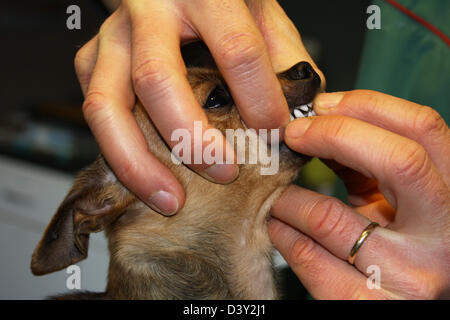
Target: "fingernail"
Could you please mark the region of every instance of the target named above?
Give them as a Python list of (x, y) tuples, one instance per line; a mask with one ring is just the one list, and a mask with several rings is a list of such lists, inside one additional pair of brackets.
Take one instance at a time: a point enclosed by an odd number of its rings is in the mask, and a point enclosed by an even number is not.
[(178, 201), (176, 197), (169, 193), (161, 190), (153, 194), (149, 199), (147, 204), (154, 210), (166, 216), (170, 216), (175, 214), (178, 210)]
[(301, 137), (306, 131), (311, 124), (313, 120), (313, 118), (299, 118), (301, 119), (297, 119), (290, 124), (286, 129), (285, 133), (285, 137), (289, 139), (297, 139)]
[(229, 183), (235, 180), (239, 174), (239, 166), (234, 164), (215, 164), (210, 167), (204, 171), (204, 174), (208, 177), (214, 182), (220, 183), (223, 184)]
[(335, 108), (340, 102), (344, 96), (346, 94), (339, 92), (336, 92), (332, 93), (322, 93), (318, 94), (313, 103), (315, 108), (324, 109), (328, 109)]

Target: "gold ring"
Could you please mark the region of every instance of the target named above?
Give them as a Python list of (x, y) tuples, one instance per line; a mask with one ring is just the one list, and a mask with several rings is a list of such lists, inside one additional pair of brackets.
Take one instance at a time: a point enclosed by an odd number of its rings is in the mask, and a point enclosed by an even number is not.
[(351, 250), (347, 260), (352, 265), (353, 265), (356, 257), (356, 255), (359, 250), (368, 236), (372, 233), (375, 228), (379, 226), (379, 224), (375, 222), (372, 222), (364, 229), (359, 238), (355, 243), (352, 249)]

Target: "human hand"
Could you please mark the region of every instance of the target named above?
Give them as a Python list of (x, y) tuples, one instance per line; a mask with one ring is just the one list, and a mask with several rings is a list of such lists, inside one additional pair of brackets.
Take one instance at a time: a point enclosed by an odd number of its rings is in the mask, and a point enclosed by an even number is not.
[[(314, 108), (319, 117), (297, 119), (287, 126), (284, 141), (293, 149), (301, 153), (326, 159), (348, 188), (348, 206), (337, 200), (296, 186), (290, 186), (273, 207), (271, 213), (273, 217), (269, 224), (269, 233), (272, 241), (313, 297), (320, 299), (417, 299), (450, 298), (450, 130), (438, 113), (430, 108), (377, 92), (360, 90), (348, 92), (320, 94), (314, 101)], [(381, 224), (365, 240), (356, 255), (353, 266), (346, 261), (354, 244), (372, 220)], [(367, 281), (372, 272), (371, 266), (379, 267), (381, 289), (369, 289)]]
[[(274, 72), (290, 66), (299, 61), (308, 61), (317, 68), (302, 45), (298, 32), (275, 0), (224, 1), (214, 0), (159, 1), (155, 0), (124, 0), (116, 11), (103, 23), (98, 34), (77, 53), (75, 60), (76, 70), (85, 98), (83, 109), (86, 120), (99, 144), (102, 153), (120, 181), (151, 207), (161, 213), (168, 215), (173, 214), (183, 206), (185, 199), (184, 191), (169, 169), (149, 152), (143, 135), (137, 125), (132, 112), (135, 102), (135, 93), (143, 104), (153, 122), (168, 145), (173, 148), (175, 142), (169, 140), (174, 129), (184, 128), (193, 133), (194, 121), (202, 121), (204, 131), (210, 127), (203, 111), (195, 99), (185, 76), (185, 68), (180, 52), (180, 44), (200, 38), (208, 45), (229, 87), (242, 116), (247, 125), (254, 128), (279, 128), (289, 122), (289, 112), (279, 83)], [(237, 164), (219, 164), (211, 166), (201, 165), (188, 165), (193, 170), (218, 183), (226, 183), (235, 179), (239, 172)]]

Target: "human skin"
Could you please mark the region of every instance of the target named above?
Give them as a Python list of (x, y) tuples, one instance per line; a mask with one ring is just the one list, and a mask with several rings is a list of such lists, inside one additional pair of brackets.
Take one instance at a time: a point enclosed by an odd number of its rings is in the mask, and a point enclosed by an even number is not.
[[(313, 103), (317, 117), (297, 119), (287, 126), (285, 133), (285, 142), (293, 149), (299, 152), (324, 159), (343, 181), (348, 189), (348, 206), (336, 199), (291, 185), (271, 209), (272, 218), (269, 223), (269, 233), (272, 241), (313, 297), (319, 299), (421, 299), (450, 298), (450, 131), (444, 120), (433, 109), (377, 92), (358, 90), (356, 91), (320, 94)], [(353, 267), (346, 261), (349, 253), (355, 242), (372, 220), (380, 224), (365, 241), (357, 254)], [(366, 283), (371, 273), (369, 266), (377, 266), (380, 271), (381, 289), (369, 289)]]
[[(309, 61), (324, 80), (323, 75), (314, 63), (303, 46), (298, 31), (275, 0), (181, 0), (124, 0), (101, 27), (99, 33), (78, 51), (75, 60), (76, 71), (85, 99), (83, 107), (84, 116), (96, 139), (105, 158), (121, 182), (137, 195), (143, 202), (162, 214), (172, 215), (182, 208), (185, 200), (184, 190), (168, 168), (149, 152), (142, 134), (135, 121), (132, 110), (138, 97), (162, 136), (171, 148), (175, 143), (170, 138), (174, 129), (183, 128), (193, 133), (194, 121), (202, 121), (203, 131), (211, 127), (204, 113), (194, 96), (185, 76), (186, 72), (180, 52), (180, 45), (201, 38), (208, 46), (229, 87), (241, 115), (248, 127), (272, 129), (283, 128), (290, 120), (287, 104), (275, 73), (291, 66), (300, 61)], [(237, 177), (240, 168), (234, 164), (220, 164), (209, 166), (205, 164), (187, 165), (206, 178), (219, 183), (229, 183)]]

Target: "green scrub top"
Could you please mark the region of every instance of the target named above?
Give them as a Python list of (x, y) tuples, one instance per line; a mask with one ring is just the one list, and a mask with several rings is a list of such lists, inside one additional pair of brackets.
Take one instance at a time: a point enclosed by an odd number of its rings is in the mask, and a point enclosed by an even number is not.
[[(421, 104), (432, 107), (439, 112), (448, 124), (450, 120), (450, 48), (445, 41), (419, 23), (400, 11), (384, 0), (377, 0), (372, 2), (381, 8), (381, 30), (367, 30), (365, 43), (356, 84), (356, 88), (376, 90)], [(398, 0), (396, 1), (433, 25), (450, 38), (450, 0)]]

